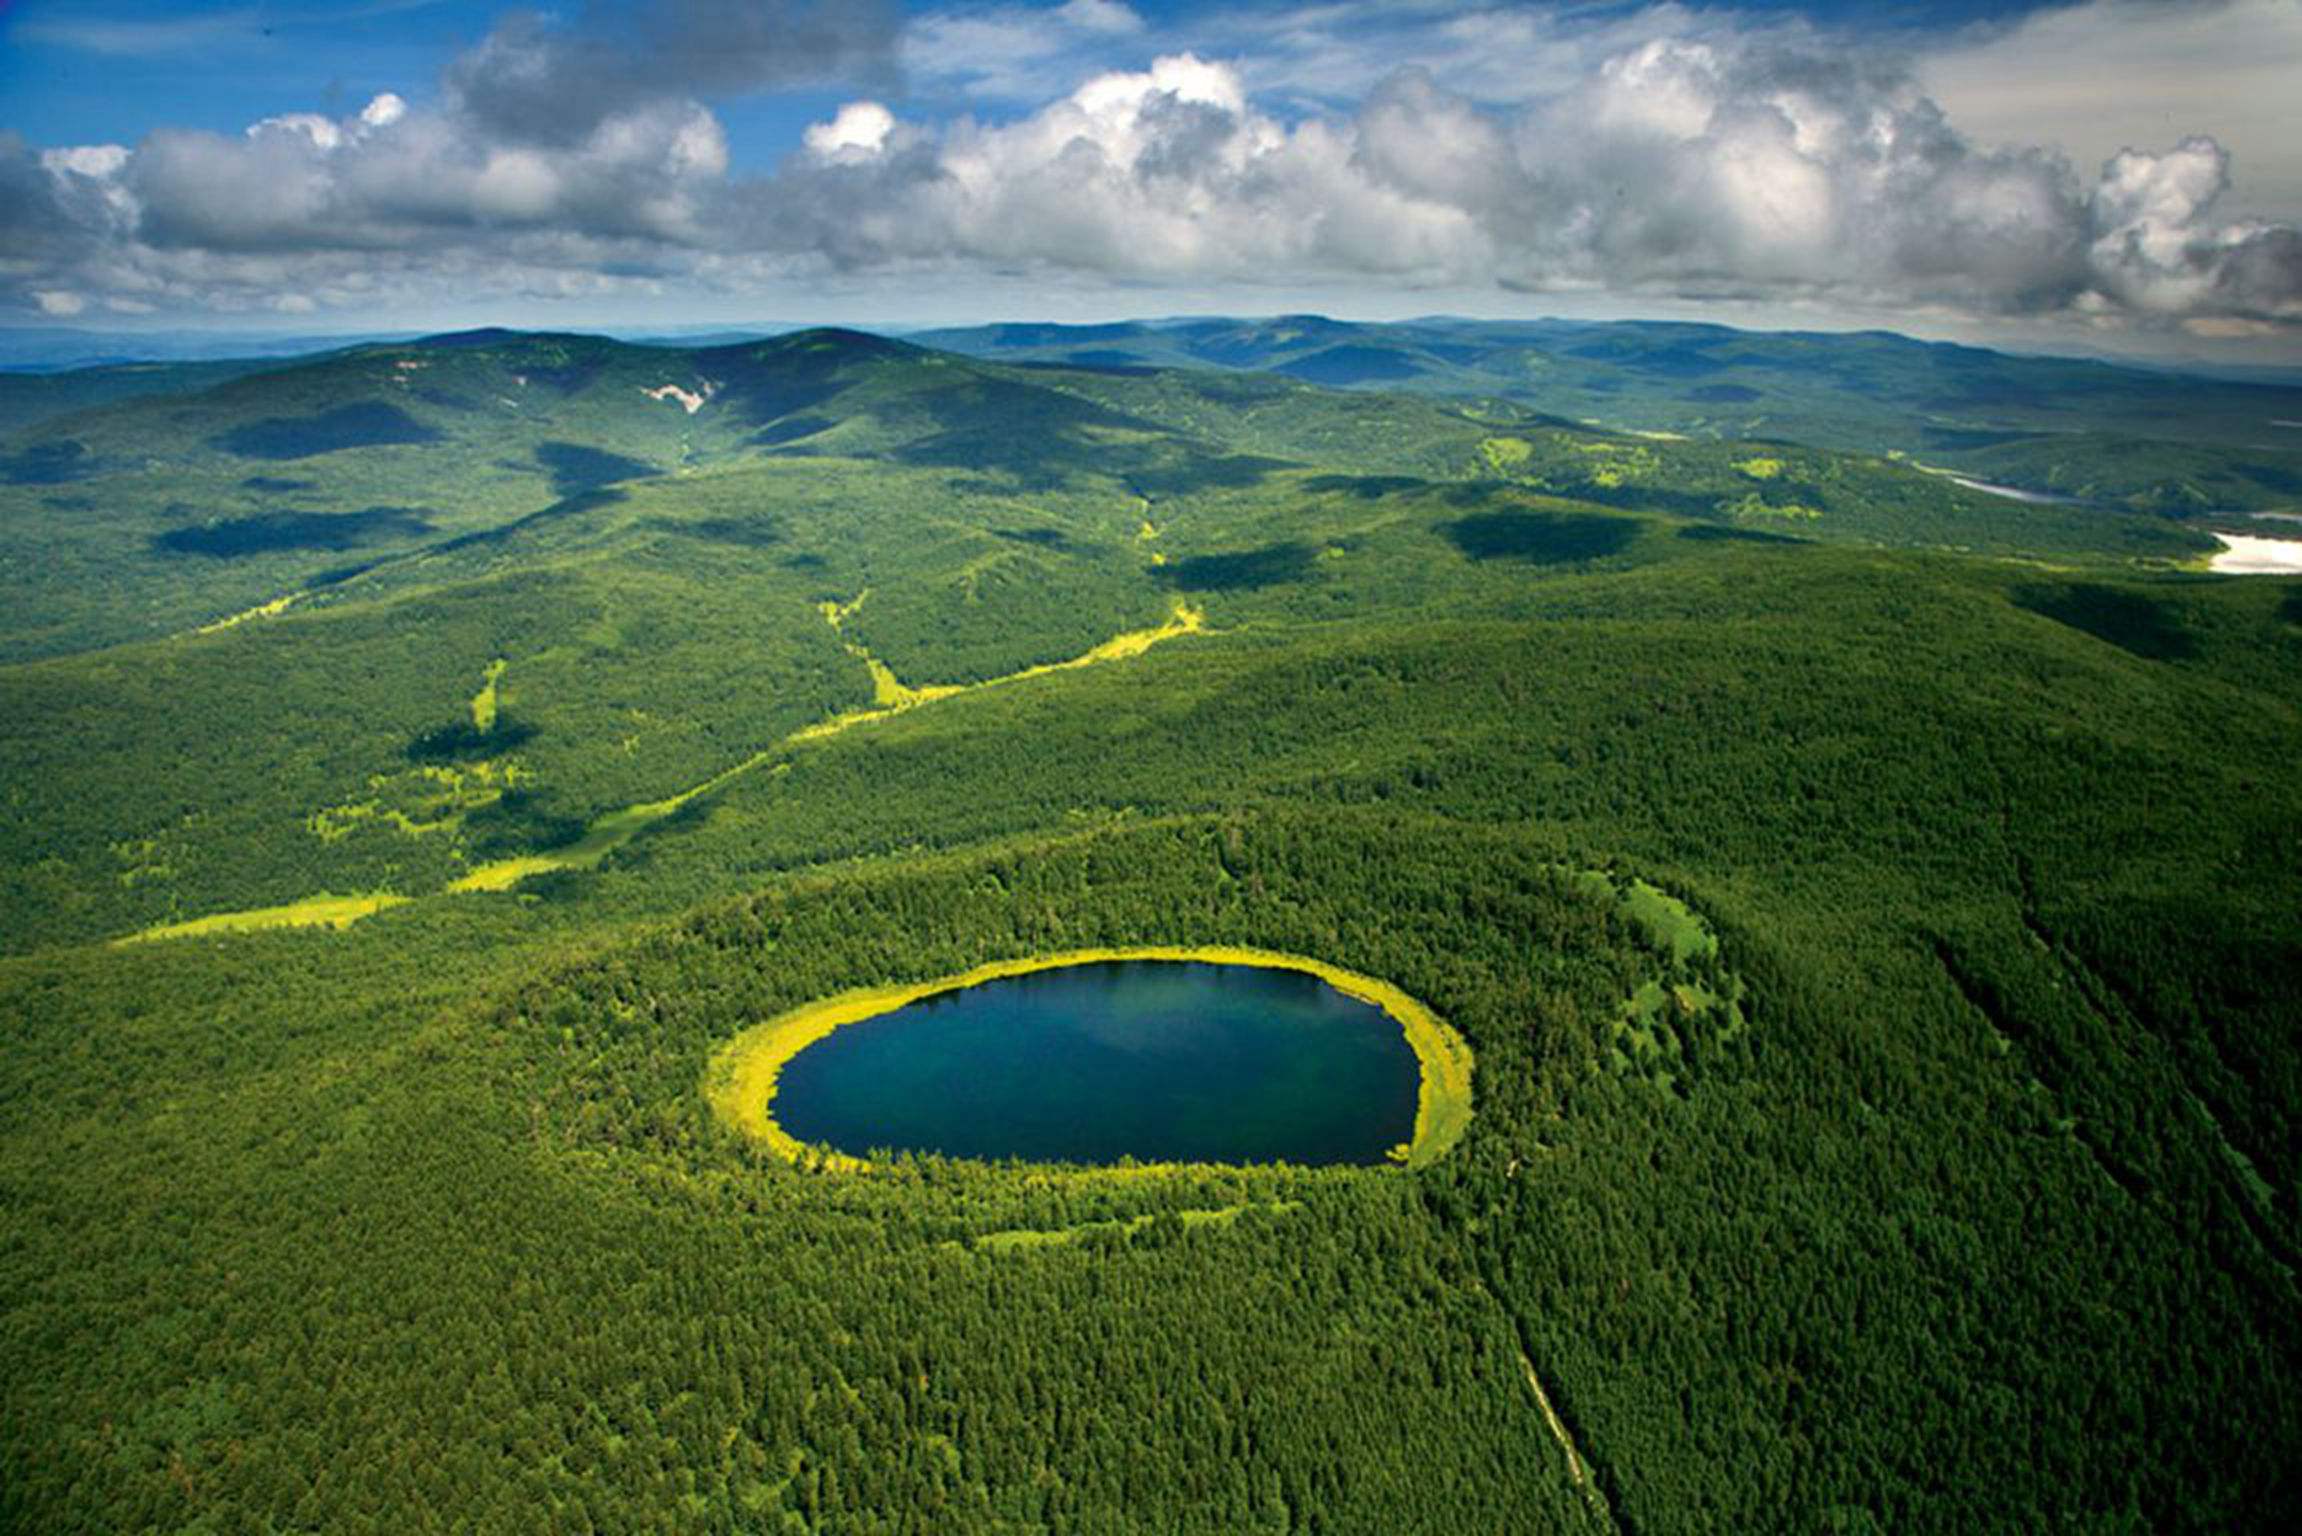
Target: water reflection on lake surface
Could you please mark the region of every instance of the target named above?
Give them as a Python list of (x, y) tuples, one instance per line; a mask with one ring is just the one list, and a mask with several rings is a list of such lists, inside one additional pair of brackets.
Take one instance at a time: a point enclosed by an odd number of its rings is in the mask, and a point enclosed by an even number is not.
[(1043, 1161), (1111, 1162), (1128, 1155), (1146, 1161), (1373, 1163), (1413, 1135), (1420, 1068), (1397, 1020), (1303, 972), (1256, 966), (1165, 961), (1114, 961), (1032, 972), (926, 998), (885, 1015), (839, 1029), (794, 1057), (780, 1071), (774, 1111), (785, 1130), (801, 1140), (859, 1154), (878, 1148)]

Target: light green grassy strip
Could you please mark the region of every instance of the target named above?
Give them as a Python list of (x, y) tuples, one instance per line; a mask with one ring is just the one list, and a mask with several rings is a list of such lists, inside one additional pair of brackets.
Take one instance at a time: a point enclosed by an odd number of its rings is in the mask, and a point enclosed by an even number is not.
[(223, 632), (257, 620), (278, 616), (306, 595), (300, 591), (288, 593), (264, 603), (198, 627), (194, 632), (199, 635), (210, 635)]
[(499, 682), (508, 664), (504, 658), (498, 658), (490, 663), (485, 672), (483, 685), (471, 701), (471, 715), (475, 730), (483, 735), (492, 731), (497, 721), (499, 710)]
[[(1010, 1229), (983, 1234), (972, 1239), (969, 1245), (977, 1251), (1000, 1253), (1034, 1250), (1069, 1245), (1094, 1232), (1113, 1231), (1130, 1235), (1150, 1227), (1161, 1213), (1147, 1213), (1129, 1218), (1087, 1222), (1056, 1229)], [(1250, 1209), (1285, 1215), (1301, 1209), (1300, 1202), (1282, 1200), (1266, 1202), (1250, 1202), (1209, 1209), (1188, 1209), (1176, 1213), (1186, 1228), (1230, 1225)]]
[[(1467, 1042), (1431, 1010), (1392, 984), (1309, 957), (1228, 945), (1095, 948), (991, 962), (956, 975), (919, 982), (856, 989), (799, 1007), (744, 1030), (714, 1056), (705, 1077), (705, 1095), (722, 1121), (791, 1161), (843, 1171), (867, 1170), (867, 1161), (843, 1153), (814, 1153), (781, 1127), (771, 1112), (782, 1066), (840, 1027), (892, 1012), (922, 998), (1032, 972), (1109, 961), (1140, 960), (1181, 961), (1292, 970), (1314, 975), (1340, 992), (1376, 1006), (1398, 1021), (1421, 1066), (1414, 1139), (1394, 1156), (1411, 1167), (1422, 1167), (1442, 1156), (1460, 1140), (1471, 1121), (1473, 1057)], [(1148, 1172), (1178, 1165), (1138, 1165)]]
[(114, 947), (154, 941), (293, 927), (327, 927), (340, 930), (365, 917), (408, 901), (408, 897), (387, 892), (350, 896), (319, 895), (282, 906), (216, 914), (192, 920), (148, 928), (112, 941)]

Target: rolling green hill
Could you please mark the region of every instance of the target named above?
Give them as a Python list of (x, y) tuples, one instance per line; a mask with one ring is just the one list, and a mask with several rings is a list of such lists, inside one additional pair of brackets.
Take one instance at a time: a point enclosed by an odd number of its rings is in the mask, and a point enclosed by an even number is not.
[[(1498, 483), (1605, 507), (1818, 539), (1959, 548), (2050, 558), (2180, 560), (2212, 550), (2212, 541), (2165, 520), (2062, 505), (2019, 506), (1882, 457), (1788, 446), (1598, 430), (1504, 405), (1404, 394), (1337, 393), (1276, 375), (985, 363), (852, 332), (810, 331), (762, 342), (682, 351), (584, 337), (477, 332), (346, 351), (214, 380), (214, 364), (166, 365), (149, 371), (184, 388), (66, 412), (0, 440), (0, 553), (9, 599), (0, 656), (30, 657), (210, 627), (273, 604), (335, 601), (349, 584), (400, 586), (494, 559), (507, 542), (550, 544), (638, 485), (797, 465), (777, 487), (837, 483), (859, 463), (910, 471), (913, 498), (1085, 496), (1162, 508), (1154, 522), (1207, 502), (1253, 521), (1265, 490), (1294, 475), (1375, 503), (1427, 482), (1474, 501)], [(70, 400), (90, 390), (83, 374), (39, 379)]]
[[(1823, 431), (1749, 438), (1464, 384), (1490, 351), (1384, 373), (1400, 340), (1303, 326), (1299, 337), (1001, 327), (994, 361), (840, 330), (689, 349), (491, 331), (364, 348), (49, 415), (0, 443), (0, 808), (0, 1525), (27, 1530), (1108, 1531), (2275, 1530), (2302, 1495), (2302, 922), (2302, 603), (2290, 583), (2205, 573), (2203, 534), (2156, 513), (1988, 496)], [(897, 1157), (867, 1175), (786, 1162), (727, 1129), (703, 1092), (714, 1054), (746, 1027), (810, 1000), (1036, 954), (1153, 945), (1244, 945), (1310, 956), (1393, 982), (1438, 1011), (1476, 1053), (1470, 1131), (1427, 1168), (1060, 1168)], [(1874, 423), (1945, 387), (1896, 342), (1848, 350)]]

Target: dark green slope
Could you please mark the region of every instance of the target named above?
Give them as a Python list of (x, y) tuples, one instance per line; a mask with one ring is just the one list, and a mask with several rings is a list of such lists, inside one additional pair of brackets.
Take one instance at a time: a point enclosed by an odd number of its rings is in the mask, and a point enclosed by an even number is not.
[[(2302, 1491), (2302, 1090), (2292, 1032), (2302, 1013), (2302, 607), (2279, 583), (2170, 571), (2149, 519), (1984, 500), (1861, 455), (1596, 433), (1534, 416), (1244, 374), (990, 366), (840, 332), (686, 355), (491, 333), (351, 356), (74, 426), (188, 475), (376, 393), (436, 437), (276, 461), (332, 498), (390, 472), (504, 487), (273, 617), (0, 667), (0, 1187), (0, 1524), (30, 1530), (1110, 1531), (2276, 1530)], [(1430, 1001), (1475, 1044), (1478, 1117), (1462, 1147), (1427, 1171), (1204, 1169), (1154, 1178), (908, 1161), (866, 1179), (803, 1172), (734, 1141), (698, 1092), (711, 1052), (750, 1021), (825, 993), (1068, 946), (1263, 943), (1370, 970)], [(601, 818), (750, 765), (598, 859), (490, 894), (444, 890), (477, 863), (567, 847)], [(106, 945), (149, 924), (373, 889), (411, 898), (349, 927)], [(1720, 944), (1683, 955), (1588, 871), (1655, 882), (1703, 914)], [(515, 433), (388, 383), (410, 357), (446, 392), (553, 391)], [(874, 699), (867, 654), (906, 685), (968, 689), (827, 736), (794, 735)], [(994, 682), (1166, 621), (1180, 602), (1200, 623), (1122, 660)], [(711, 382), (697, 413), (639, 393)]]
[[(28, 374), (0, 372), (0, 434), (16, 433), (46, 420), (125, 400), (154, 395), (177, 394), (280, 365), (267, 359), (177, 363), (130, 363), (77, 369), (61, 374)], [(28, 466), (19, 460), (11, 473), (21, 475)]]

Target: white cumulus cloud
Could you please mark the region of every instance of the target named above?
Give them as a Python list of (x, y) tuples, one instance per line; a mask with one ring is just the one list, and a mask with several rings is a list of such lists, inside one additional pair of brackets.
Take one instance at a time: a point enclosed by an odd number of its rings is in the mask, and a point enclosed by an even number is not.
[[(1752, 26), (1666, 6), (1563, 34), (1557, 16), (1481, 11), (1423, 23), (1439, 64), (1391, 67), (1344, 100), (1308, 103), (1255, 58), (1151, 49), (1131, 67), (1084, 70), (1020, 108), (980, 118), (865, 90), (896, 47), (892, 31), (845, 7), (705, 0), (639, 0), (616, 11), (508, 21), (452, 64), (432, 106), (385, 93), (350, 114), (282, 113), (232, 134), (165, 129), (136, 144), (35, 148), (0, 134), (0, 298), (44, 310), (61, 294), (109, 306), (261, 308), (290, 295), (321, 308), (419, 301), (424, 293), (585, 296), (614, 290), (744, 292), (800, 275), (944, 272), (1241, 289), (1318, 283), (1813, 302), (1884, 311), (2068, 317), (2093, 324), (2277, 327), (2302, 322), (2302, 238), (2288, 222), (2228, 215), (2234, 157), (2204, 133), (2171, 134), (2084, 166), (2051, 147), (1965, 133), (1906, 60), (1791, 25)], [(1132, 50), (1150, 29), (1117, 0), (1072, 0), (1062, 7), (984, 6), (928, 17), (903, 34), (905, 56), (940, 38), (945, 81), (1006, 61), (1008, 85), (1083, 45)], [(770, 173), (739, 173), (710, 96), (847, 71), (858, 91)], [(1361, 0), (1334, 0), (1304, 35), (1334, 49), (1345, 28), (1392, 25)], [(678, 35), (680, 46), (637, 59), (631, 49)]]
[(884, 148), (895, 125), (893, 114), (879, 102), (858, 101), (843, 105), (829, 122), (810, 125), (805, 131), (804, 142), (809, 151), (826, 158), (837, 158), (844, 154), (876, 155)]

